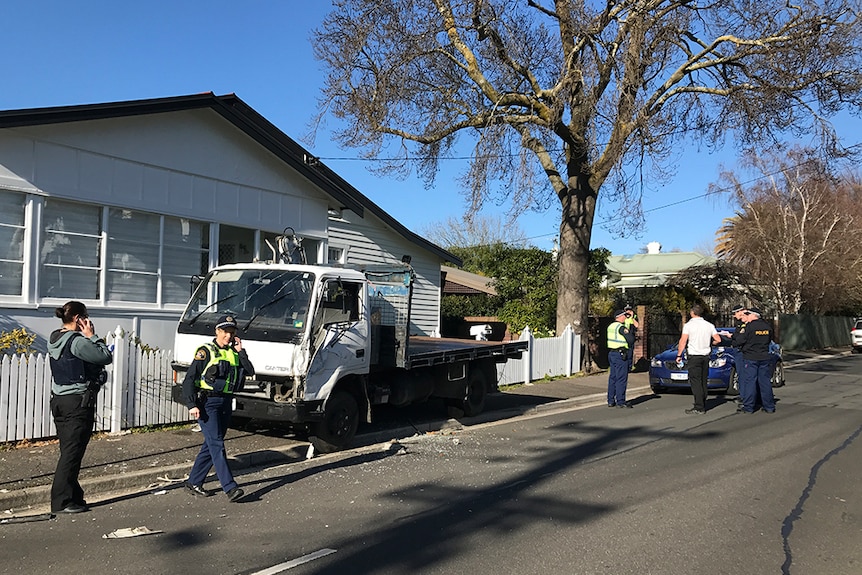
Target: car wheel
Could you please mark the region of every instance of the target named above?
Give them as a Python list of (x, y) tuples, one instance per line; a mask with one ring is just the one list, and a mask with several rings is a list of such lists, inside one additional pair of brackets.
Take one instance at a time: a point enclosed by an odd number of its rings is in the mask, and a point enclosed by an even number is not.
[(771, 385), (773, 388), (782, 387), (785, 383), (784, 370), (782, 362), (777, 362), (774, 369), (771, 381)]
[(728, 381), (728, 386), (723, 394), (727, 395), (739, 395), (739, 379), (737, 371), (734, 366), (731, 370)]
[(327, 401), (324, 410), (324, 419), (311, 427), (311, 435), (315, 436), (310, 440), (318, 452), (333, 452), (347, 447), (357, 431), (359, 420), (359, 413), (357, 399), (351, 394), (342, 390), (336, 390)]

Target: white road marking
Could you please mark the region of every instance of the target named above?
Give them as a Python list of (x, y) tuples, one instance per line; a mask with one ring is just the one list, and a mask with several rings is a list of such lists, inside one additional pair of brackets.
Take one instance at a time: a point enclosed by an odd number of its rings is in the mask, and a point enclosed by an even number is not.
[(336, 552), (337, 550), (325, 548), (312, 553), (287, 562), (285, 562), (251, 574), (252, 575), (274, 575), (306, 563)]

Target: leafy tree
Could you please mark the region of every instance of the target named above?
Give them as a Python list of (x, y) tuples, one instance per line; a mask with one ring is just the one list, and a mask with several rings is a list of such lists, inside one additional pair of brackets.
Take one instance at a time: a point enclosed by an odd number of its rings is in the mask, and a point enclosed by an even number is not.
[(792, 314), (802, 312), (821, 314), (859, 308), (862, 298), (859, 280), (862, 275), (862, 253), (852, 240), (862, 223), (862, 186), (850, 179), (841, 180), (833, 176), (826, 165), (810, 150), (796, 148), (783, 156), (768, 154), (763, 156), (749, 155), (748, 165), (761, 175), (753, 184), (744, 184), (733, 172), (724, 174), (728, 190), (739, 209), (735, 216), (726, 220), (718, 235), (718, 254), (745, 270), (752, 278), (747, 282), (762, 287), (769, 304), (784, 313)]
[[(499, 243), (488, 246), (450, 247), (449, 251), (463, 260), (463, 269), (493, 278), (492, 284), (497, 293), (496, 297), (474, 296), (468, 300), (462, 296), (445, 296), (444, 313), (454, 313), (462, 317), (466, 315), (496, 315), (516, 332), (528, 325), (538, 334), (547, 334), (553, 332), (556, 303), (556, 278), (557, 268), (552, 254), (534, 247), (518, 248)], [(458, 304), (447, 300), (458, 299)], [(495, 306), (494, 313), (488, 312)]]
[(641, 224), (640, 196), (648, 169), (667, 169), (672, 149), (687, 133), (710, 145), (721, 145), (728, 130), (734, 130), (743, 145), (781, 136), (789, 130), (820, 130), (829, 151), (837, 151), (828, 118), (844, 106), (859, 106), (861, 83), (859, 0), (760, 0), (718, 0), (704, 3), (687, 0), (648, 0), (593, 2), (574, 0), (333, 0), (333, 9), (313, 36), (315, 54), (328, 70), (317, 121), (330, 112), (340, 121), (335, 137), (342, 145), (362, 148), (367, 158), (385, 158), (381, 171), (408, 173), (416, 156), (419, 174), (432, 186), (440, 161), (454, 150), (470, 149), (471, 161), (463, 179), (471, 212), (477, 212), (486, 201), (511, 200), (513, 210), (544, 209), (557, 202), (561, 209), (558, 291), (556, 321), (558, 330), (570, 322), (579, 334), (587, 328), (589, 251), (596, 206), (602, 189), (603, 205), (622, 208), (613, 226), (623, 235)]

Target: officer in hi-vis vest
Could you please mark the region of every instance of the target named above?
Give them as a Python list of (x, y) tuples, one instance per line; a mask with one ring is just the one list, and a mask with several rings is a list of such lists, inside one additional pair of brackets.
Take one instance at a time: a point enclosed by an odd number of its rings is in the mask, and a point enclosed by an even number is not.
[(185, 485), (186, 489), (194, 495), (206, 497), (212, 494), (202, 487), (210, 468), (214, 467), (222, 488), (231, 502), (237, 501), (245, 494), (234, 480), (228, 464), (224, 444), (224, 439), (231, 416), (233, 393), (242, 389), (245, 376), (254, 374), (254, 369), (240, 340), (236, 335), (237, 324), (233, 316), (227, 315), (217, 320), (214, 341), (198, 348), (183, 382), (183, 396), (191, 417), (197, 419), (200, 425), (204, 440)]
[(626, 393), (629, 368), (629, 358), (634, 342), (634, 333), (625, 325), (626, 315), (625, 310), (617, 310), (614, 315), (615, 321), (608, 326), (607, 333), (607, 341), (609, 368), (608, 391), (608, 407), (631, 408), (632, 404), (626, 400)]

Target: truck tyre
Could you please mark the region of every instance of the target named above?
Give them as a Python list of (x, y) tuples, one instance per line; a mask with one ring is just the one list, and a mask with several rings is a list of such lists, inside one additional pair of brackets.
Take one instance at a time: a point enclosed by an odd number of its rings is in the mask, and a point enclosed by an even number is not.
[(465, 389), (463, 399), (452, 401), (449, 405), (449, 415), (456, 418), (463, 416), (471, 417), (479, 414), (483, 411), (487, 393), (487, 379), (485, 374), (481, 369), (475, 368), (470, 370)]
[(352, 394), (342, 390), (337, 390), (330, 396), (324, 408), (324, 416), (323, 420), (314, 424), (311, 429), (310, 440), (316, 451), (326, 453), (340, 450), (348, 446), (355, 435), (359, 421), (359, 416), (357, 400)]

